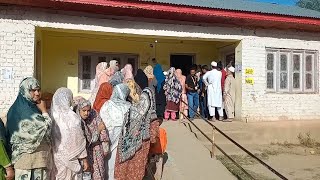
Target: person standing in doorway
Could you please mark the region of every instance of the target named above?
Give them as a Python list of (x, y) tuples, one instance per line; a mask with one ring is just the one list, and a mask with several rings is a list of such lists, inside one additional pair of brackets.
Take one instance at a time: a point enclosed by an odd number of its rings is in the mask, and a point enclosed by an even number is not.
[(224, 103), (225, 108), (228, 119), (224, 121), (226, 122), (230, 122), (234, 119), (235, 107), (235, 100), (236, 92), (235, 83), (235, 79), (233, 75), (235, 68), (231, 66), (227, 70), (227, 77), (225, 81), (223, 97)]
[(199, 82), (200, 91), (199, 96), (199, 100), (200, 112), (202, 117), (207, 118), (209, 117), (209, 115), (207, 103), (207, 97), (206, 86), (204, 82), (203, 81), (203, 75), (207, 73), (209, 69), (207, 65), (203, 65), (201, 68), (201, 73), (202, 71)]
[(194, 119), (195, 115), (195, 111), (197, 111), (199, 103), (199, 98), (198, 89), (199, 91), (198, 79), (196, 75), (196, 67), (195, 69), (194, 67), (190, 69), (190, 75), (187, 76), (186, 81), (187, 96), (188, 100), (189, 107), (193, 108), (191, 109), (189, 109), (189, 117), (192, 121)]
[(222, 94), (221, 83), (222, 74), (220, 70), (219, 72), (217, 68), (217, 64), (214, 60), (211, 64), (212, 68), (212, 70), (206, 73), (203, 77), (204, 83), (205, 83), (207, 87), (208, 105), (209, 112), (210, 116), (209, 120), (212, 121), (215, 116), (215, 108), (217, 108), (219, 116), (219, 120), (223, 120), (222, 98)]

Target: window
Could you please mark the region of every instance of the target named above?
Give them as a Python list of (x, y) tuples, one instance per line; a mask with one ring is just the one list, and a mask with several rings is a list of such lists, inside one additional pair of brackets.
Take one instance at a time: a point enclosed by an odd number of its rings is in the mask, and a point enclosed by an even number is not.
[(315, 77), (316, 69), (316, 52), (303, 50), (272, 49), (267, 49), (266, 60), (266, 83), (267, 91), (272, 92), (283, 92), (300, 93), (304, 92), (306, 93), (315, 92), (316, 88), (316, 75)]
[(98, 63), (103, 62), (108, 62), (108, 64), (110, 60), (118, 60), (120, 69), (124, 67), (123, 66), (129, 63), (133, 66), (134, 74), (137, 70), (138, 66), (138, 55), (132, 54), (118, 54), (98, 53), (80, 53), (79, 56), (79, 91), (85, 93), (91, 93), (91, 92), (95, 86), (95, 79), (96, 67)]

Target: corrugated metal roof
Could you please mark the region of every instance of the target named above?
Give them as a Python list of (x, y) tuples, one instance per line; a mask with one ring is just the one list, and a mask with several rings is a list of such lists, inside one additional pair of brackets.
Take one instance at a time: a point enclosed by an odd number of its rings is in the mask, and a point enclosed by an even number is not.
[(255, 2), (246, 0), (138, 0), (138, 1), (159, 3), (179, 5), (190, 6), (205, 8), (212, 8), (217, 9), (230, 10), (250, 12), (265, 13), (269, 14), (286, 15), (290, 16), (303, 17), (320, 18), (320, 12), (312, 10), (302, 8), (295, 6), (291, 6), (275, 4), (259, 2)]

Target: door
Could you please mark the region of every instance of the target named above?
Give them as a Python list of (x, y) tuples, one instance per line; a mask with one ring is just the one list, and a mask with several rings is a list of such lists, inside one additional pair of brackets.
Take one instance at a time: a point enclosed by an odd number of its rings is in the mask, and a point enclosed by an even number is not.
[(170, 65), (171, 67), (175, 67), (176, 69), (180, 69), (182, 70), (182, 74), (186, 76), (190, 73), (190, 69), (192, 66), (194, 62), (194, 55), (174, 55), (174, 54), (170, 56)]

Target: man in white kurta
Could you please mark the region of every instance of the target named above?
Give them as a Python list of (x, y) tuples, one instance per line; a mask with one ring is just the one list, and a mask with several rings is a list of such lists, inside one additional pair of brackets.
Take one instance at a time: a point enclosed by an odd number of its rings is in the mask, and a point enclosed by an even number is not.
[(208, 119), (212, 121), (214, 116), (215, 118), (215, 108), (217, 108), (219, 115), (219, 120), (223, 120), (223, 111), (222, 106), (223, 108), (222, 100), (222, 96), (221, 81), (222, 75), (221, 71), (218, 71), (217, 68), (217, 63), (213, 61), (211, 64), (212, 68), (212, 70), (206, 73), (203, 77), (204, 83), (205, 83), (207, 87), (207, 91), (208, 105), (209, 113), (212, 118)]

